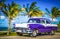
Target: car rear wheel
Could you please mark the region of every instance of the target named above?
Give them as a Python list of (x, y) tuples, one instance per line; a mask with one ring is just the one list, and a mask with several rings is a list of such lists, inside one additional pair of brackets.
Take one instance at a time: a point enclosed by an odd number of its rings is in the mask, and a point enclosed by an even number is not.
[(53, 29), (50, 33), (49, 31), (48, 34), (53, 35), (55, 34), (55, 31)]

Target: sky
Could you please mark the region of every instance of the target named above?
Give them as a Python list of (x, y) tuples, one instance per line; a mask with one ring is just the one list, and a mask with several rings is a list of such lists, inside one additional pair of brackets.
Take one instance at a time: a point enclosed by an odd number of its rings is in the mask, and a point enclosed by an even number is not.
[[(60, 0), (6, 0), (5, 4), (6, 4), (10, 3), (10, 5), (12, 1), (13, 1), (23, 7), (23, 3), (24, 4), (26, 5), (27, 3), (31, 4), (33, 2), (37, 2), (36, 6), (38, 6), (41, 11), (46, 12), (45, 8), (49, 8), (47, 9), (51, 10), (51, 8), (55, 6), (56, 7), (60, 9)], [(26, 22), (29, 18), (28, 17), (28, 16), (18, 16), (11, 22), (16, 23)], [(2, 21), (0, 19), (0, 23), (5, 23), (6, 20), (7, 21), (6, 17), (2, 17), (4, 16), (1, 17)], [(59, 20), (60, 22), (60, 17), (59, 17), (55, 19), (54, 20), (58, 22)], [(44, 17), (49, 18), (51, 18), (47, 15), (44, 15)], [(1, 11), (0, 13), (1, 15)], [(5, 21), (3, 21), (4, 19)], [(2, 15), (3, 15), (3, 14), (2, 13)], [(18, 21), (18, 19), (19, 19), (19, 20)]]
[(60, 4), (60, 0), (7, 0), (5, 3), (7, 4), (12, 2), (13, 1), (18, 4), (22, 6), (23, 6), (24, 3), (26, 6), (27, 3), (31, 4), (33, 2), (37, 2), (36, 6), (40, 7), (41, 10), (45, 11), (45, 8), (48, 8), (49, 10), (53, 7), (55, 6), (59, 8), (60, 8), (59, 6)]

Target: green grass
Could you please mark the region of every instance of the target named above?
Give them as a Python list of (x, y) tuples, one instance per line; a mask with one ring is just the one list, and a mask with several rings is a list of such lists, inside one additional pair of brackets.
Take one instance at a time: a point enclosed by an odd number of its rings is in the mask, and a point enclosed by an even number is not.
[(16, 32), (12, 32), (8, 35), (6, 34), (8, 33), (0, 32), (0, 36), (13, 36), (17, 36)]
[(8, 36), (16, 36), (17, 35), (16, 32), (10, 32), (12, 33)]
[(60, 29), (59, 28), (56, 32), (60, 33)]

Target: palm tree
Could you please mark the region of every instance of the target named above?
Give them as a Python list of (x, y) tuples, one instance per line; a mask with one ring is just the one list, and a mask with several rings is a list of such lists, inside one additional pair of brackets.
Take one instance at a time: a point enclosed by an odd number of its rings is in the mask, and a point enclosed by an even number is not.
[(60, 12), (60, 11), (57, 7), (53, 7), (50, 12), (46, 7), (45, 10), (49, 13), (47, 13), (52, 19), (53, 22), (53, 19), (60, 16), (60, 15), (58, 15)]
[(60, 20), (59, 23), (57, 24), (58, 26), (59, 31), (60, 29)]
[(0, 8), (5, 4), (3, 3), (7, 0), (0, 0)]
[(40, 10), (38, 9), (40, 8), (35, 5), (36, 3), (37, 2), (32, 2), (31, 5), (27, 4), (26, 7), (24, 4), (23, 7), (25, 8), (26, 14), (27, 16), (28, 14), (28, 17), (38, 16), (42, 16), (43, 12)]
[(56, 11), (58, 12), (57, 15), (59, 18), (60, 16), (60, 10)]
[(3, 13), (8, 19), (9, 22), (8, 25), (9, 23), (8, 28), (8, 32), (7, 34), (8, 36), (11, 31), (11, 19), (12, 21), (14, 17), (15, 18), (21, 10), (21, 9), (17, 7), (20, 6), (12, 1), (12, 3), (7, 5), (5, 4), (3, 5), (1, 10)]

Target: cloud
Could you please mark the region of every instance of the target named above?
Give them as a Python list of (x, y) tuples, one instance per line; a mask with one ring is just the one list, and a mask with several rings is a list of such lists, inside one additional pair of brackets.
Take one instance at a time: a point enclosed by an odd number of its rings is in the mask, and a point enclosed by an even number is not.
[[(47, 15), (43, 15), (43, 17), (44, 17), (51, 20), (52, 22), (52, 18), (51, 17)], [(53, 21), (59, 21), (57, 19), (53, 19)]]
[(49, 15), (43, 14), (43, 16), (41, 17), (50, 18), (50, 16)]
[(5, 16), (1, 16), (0, 15), (1, 19), (5, 19)]
[(55, 19), (52, 20), (52, 18), (48, 18), (52, 21), (57, 21), (59, 20)]
[(15, 20), (10, 21), (13, 22), (15, 22)]

